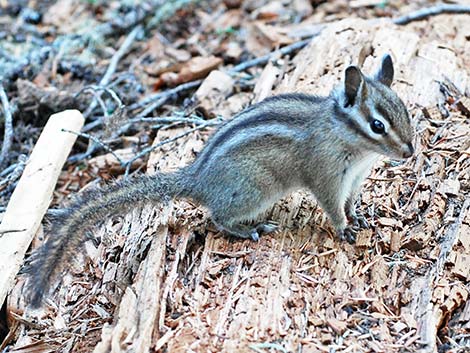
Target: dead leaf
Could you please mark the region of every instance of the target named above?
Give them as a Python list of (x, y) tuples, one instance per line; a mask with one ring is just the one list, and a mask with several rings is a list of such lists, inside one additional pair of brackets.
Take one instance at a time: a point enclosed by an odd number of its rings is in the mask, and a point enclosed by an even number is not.
[(213, 70), (222, 64), (222, 59), (214, 56), (207, 57), (195, 57), (183, 64), (179, 72), (177, 73), (170, 73), (170, 72), (162, 74), (161, 77), (165, 83), (171, 86), (199, 79), (207, 76), (209, 72)]

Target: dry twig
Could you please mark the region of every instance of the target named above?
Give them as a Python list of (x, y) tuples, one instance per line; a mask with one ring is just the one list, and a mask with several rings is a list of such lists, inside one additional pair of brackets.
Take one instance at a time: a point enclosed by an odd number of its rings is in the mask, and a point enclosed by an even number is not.
[(97, 138), (89, 134), (80, 132), (73, 131), (65, 129), (61, 130), (65, 132), (66, 132), (91, 140), (96, 144), (98, 145), (106, 151), (112, 154), (117, 160), (123, 166), (123, 162), (115, 152), (108, 145)]
[(178, 86), (171, 89), (153, 94), (143, 99), (139, 102), (133, 104), (129, 106), (129, 110), (135, 110), (143, 107), (150, 103), (151, 103), (162, 98), (169, 98), (183, 91), (192, 89), (197, 87), (201, 84), (203, 80), (197, 80), (178, 85)]
[(470, 6), (463, 5), (449, 4), (443, 4), (435, 6), (418, 10), (410, 13), (406, 15), (393, 19), (393, 23), (399, 25), (404, 25), (409, 23), (413, 21), (418, 21), (430, 16), (434, 16), (439, 14), (450, 13), (470, 13)]
[(9, 152), (12, 144), (13, 138), (13, 131), (12, 110), (7, 95), (4, 89), (3, 85), (0, 85), (0, 99), (2, 103), (3, 108), (5, 125), (4, 132), (4, 138), (0, 155), (0, 168), (7, 162)]
[(290, 54), (305, 47), (312, 39), (320, 34), (321, 30), (320, 29), (317, 33), (313, 34), (307, 39), (302, 40), (289, 45), (282, 48), (274, 51), (261, 57), (246, 61), (237, 65), (228, 71), (230, 73), (234, 73), (239, 72), (245, 70), (254, 66), (265, 64), (269, 61), (276, 57)]
[[(100, 81), (98, 86), (104, 87), (108, 85), (112, 76), (116, 70), (117, 66), (119, 62), (128, 52), (130, 47), (142, 29), (142, 25), (137, 25), (128, 35), (120, 47), (113, 56), (110, 61), (110, 63), (104, 75)], [(96, 106), (96, 101), (94, 99), (86, 111), (85, 110), (84, 116), (87, 118), (91, 113)]]
[(186, 117), (182, 116), (181, 117), (177, 116), (171, 117), (150, 117), (138, 118), (134, 118), (130, 120), (133, 123), (137, 123), (141, 122), (143, 123), (148, 122), (146, 123), (163, 124), (171, 124), (175, 123), (179, 124), (183, 123), (188, 124), (195, 124), (199, 125), (201, 124), (205, 124), (207, 121), (201, 118)]

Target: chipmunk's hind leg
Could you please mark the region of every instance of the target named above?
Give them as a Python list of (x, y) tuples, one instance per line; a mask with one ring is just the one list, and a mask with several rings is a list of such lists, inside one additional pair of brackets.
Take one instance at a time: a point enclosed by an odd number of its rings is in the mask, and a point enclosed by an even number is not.
[(224, 225), (219, 223), (214, 219), (213, 222), (219, 230), (227, 233), (233, 236), (240, 238), (247, 239), (251, 239), (255, 241), (259, 241), (259, 234), (256, 228), (254, 228), (248, 225), (242, 224), (228, 225)]
[(261, 234), (266, 234), (274, 232), (278, 229), (278, 225), (274, 222), (270, 222), (260, 223), (254, 226), (250, 225), (242, 224), (243, 223), (228, 226), (219, 223), (215, 220), (212, 221), (218, 229), (236, 237), (246, 239), (251, 239), (255, 241), (258, 241)]

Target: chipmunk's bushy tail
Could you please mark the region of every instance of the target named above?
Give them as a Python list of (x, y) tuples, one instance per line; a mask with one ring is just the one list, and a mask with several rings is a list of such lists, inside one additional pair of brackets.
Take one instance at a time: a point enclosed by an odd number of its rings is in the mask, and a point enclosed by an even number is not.
[(52, 284), (71, 261), (85, 240), (88, 231), (111, 215), (122, 214), (131, 209), (146, 203), (165, 202), (176, 196), (182, 196), (185, 192), (184, 178), (182, 173), (175, 174), (161, 174), (153, 176), (141, 176), (113, 184), (100, 189), (88, 190), (78, 197), (57, 220), (53, 221), (50, 235), (47, 240), (31, 257), (22, 272), (27, 274), (26, 297), (27, 303), (33, 307), (39, 307), (50, 289)]

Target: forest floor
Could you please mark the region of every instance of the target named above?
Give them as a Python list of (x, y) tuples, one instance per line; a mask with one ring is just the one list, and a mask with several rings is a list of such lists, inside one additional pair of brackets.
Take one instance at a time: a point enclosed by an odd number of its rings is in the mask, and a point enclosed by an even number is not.
[(136, 174), (175, 170), (191, 162), (218, 125), (251, 104), (277, 93), (300, 92), (325, 95), (341, 80), (346, 66), (359, 63), (366, 73), (373, 73), (385, 52), (393, 55), (396, 77), (393, 87), (410, 111), (416, 131), (416, 154), (407, 161), (381, 160), (363, 186), (359, 208), (371, 227), (360, 232), (354, 246), (335, 239), (328, 219), (309, 194), (300, 190), (278, 202), (265, 216), (281, 224), (278, 232), (264, 236), (257, 242), (229, 238), (215, 230), (205, 210), (186, 201), (175, 201), (164, 207), (148, 206), (107, 222), (94, 233), (95, 241), (87, 241), (75, 266), (62, 277), (62, 284), (42, 309), (31, 313), (25, 306), (22, 291), (25, 279), (19, 275), (0, 312), (0, 352), (470, 352), (470, 14), (440, 14), (410, 21), (400, 17), (437, 4), (433, 1), (384, 0), (282, 1), (253, 0), (195, 1), (188, 0), (110, 1), (7, 1), (0, 1), (0, 97), (2, 103), (0, 173), (0, 217), (12, 195), (40, 133), (50, 114), (74, 107), (83, 113), (87, 121), (59, 178), (50, 209), (30, 248), (38, 248), (47, 234), (49, 216), (59, 213), (70, 197), (87, 188)]

